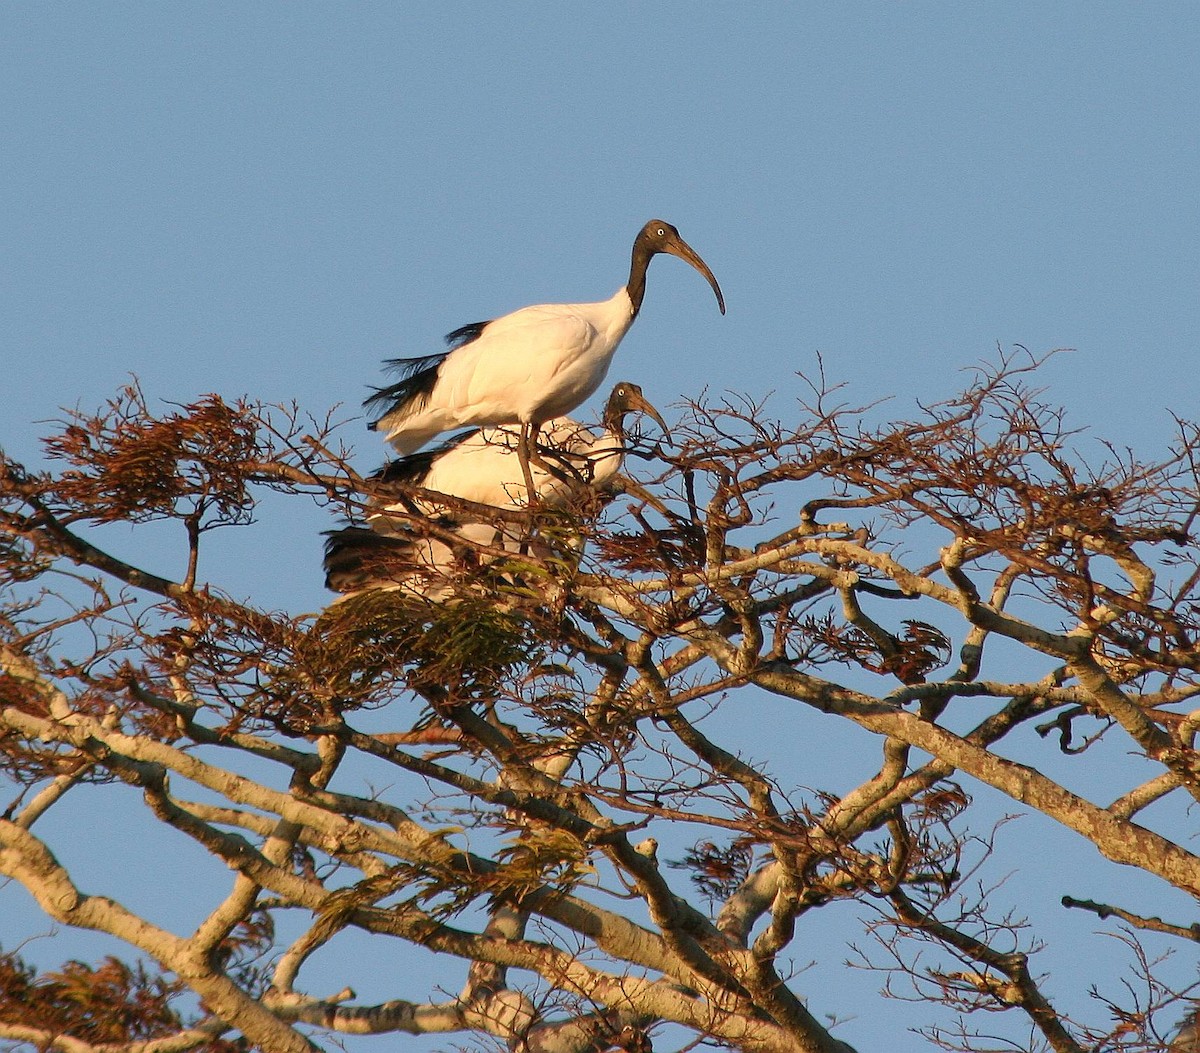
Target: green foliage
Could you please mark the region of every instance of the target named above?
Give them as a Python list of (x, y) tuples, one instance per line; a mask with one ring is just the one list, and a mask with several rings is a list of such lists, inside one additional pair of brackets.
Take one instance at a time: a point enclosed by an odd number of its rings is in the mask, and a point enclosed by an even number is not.
[[(371, 591), (332, 606), (322, 615), (297, 657), (307, 677), (323, 679), (331, 692), (345, 698), (361, 697), (364, 691), (401, 673), (410, 688), (451, 702), (492, 698), (499, 683), (519, 666), (536, 661), (543, 648), (530, 621), (518, 611), (496, 603), (495, 598), (466, 596), (451, 604), (435, 603), (393, 592)], [(295, 674), (295, 668), (280, 675)]]

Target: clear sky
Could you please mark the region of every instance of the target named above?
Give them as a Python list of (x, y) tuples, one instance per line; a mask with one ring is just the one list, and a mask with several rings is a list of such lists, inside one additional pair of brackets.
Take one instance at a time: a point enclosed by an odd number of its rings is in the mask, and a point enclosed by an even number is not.
[[(354, 415), (383, 358), (434, 352), (447, 330), (533, 302), (606, 299), (625, 279), (633, 234), (652, 215), (672, 221), (715, 270), (730, 309), (721, 319), (705, 282), (676, 259), (654, 262), (643, 313), (619, 353), (611, 376), (636, 380), (660, 408), (707, 388), (776, 394), (771, 406), (782, 415), (816, 357), (862, 401), (895, 394), (897, 411), (956, 390), (959, 370), (1012, 345), (1076, 350), (1052, 361), (1042, 377), (1075, 424), (1155, 457), (1170, 437), (1170, 410), (1195, 416), (1200, 311), (1200, 9), (1191, 3), (819, 4), (6, 3), (0, 14), (0, 443), (14, 456), (37, 460), (37, 439), (60, 406), (96, 407), (133, 373), (152, 399), (185, 402), (207, 391)], [(206, 568), (224, 587), (297, 612), (322, 604), (318, 531), (332, 525), (314, 511), (265, 508), (262, 532), (220, 541), (231, 563)], [(352, 424), (361, 469), (384, 459), (380, 441)]]

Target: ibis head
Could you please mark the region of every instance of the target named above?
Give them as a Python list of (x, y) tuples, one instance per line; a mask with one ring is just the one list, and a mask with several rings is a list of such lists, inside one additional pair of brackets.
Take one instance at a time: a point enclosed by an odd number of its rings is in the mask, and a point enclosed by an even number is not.
[(642, 228), (634, 242), (631, 266), (630, 280), (627, 288), (636, 313), (640, 308), (645, 289), (645, 275), (650, 259), (657, 254), (671, 254), (687, 262), (704, 276), (715, 293), (721, 314), (726, 313), (723, 295), (715, 277), (705, 262), (683, 239), (676, 228), (667, 222), (655, 219), (650, 221)]
[(622, 435), (624, 418), (629, 412), (640, 412), (652, 418), (660, 427), (669, 442), (670, 432), (656, 408), (644, 397), (641, 387), (633, 382), (623, 381), (614, 386), (603, 411), (602, 421), (606, 428), (618, 436)]

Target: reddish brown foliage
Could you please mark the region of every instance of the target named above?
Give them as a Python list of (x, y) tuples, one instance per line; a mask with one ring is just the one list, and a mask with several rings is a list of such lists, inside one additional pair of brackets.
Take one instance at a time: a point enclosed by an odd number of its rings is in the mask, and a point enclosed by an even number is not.
[[(152, 817), (212, 855), (222, 890), (236, 872), (240, 890), (211, 906), (204, 951), (169, 965), (175, 939), (139, 944), (183, 977), (202, 960), (236, 997), (205, 988), (203, 1011), (297, 1038), (296, 1028), (401, 1030), (412, 1025), (405, 1000), (359, 1007), (352, 993), (306, 995), (298, 976), (305, 962), (353, 926), (362, 939), (400, 939), (474, 960), (463, 1006), (491, 1021), (486, 997), (501, 992), (527, 1032), (493, 1037), (551, 1050), (566, 1016), (589, 1021), (580, 1031), (637, 1050), (661, 1018), (732, 1047), (751, 1031), (764, 1049), (833, 1048), (786, 969), (801, 916), (828, 902), (855, 899), (872, 916), (887, 972), (962, 1013), (1016, 1010), (1059, 1053), (1150, 1040), (1150, 1009), (1131, 1008), (1116, 1029), (1078, 1027), (1051, 1006), (1025, 960), (1036, 944), (1012, 911), (995, 911), (971, 880), (972, 851), (985, 860), (993, 844), (966, 831), (978, 808), (964, 787), (983, 784), (1177, 890), (1200, 890), (1192, 847), (1163, 824), (1133, 820), (1167, 793), (1200, 799), (1193, 698), (1200, 687), (1200, 559), (1190, 536), (1200, 500), (1200, 432), (1181, 422), (1177, 447), (1150, 464), (1094, 443), (1082, 454), (1062, 415), (1026, 383), (1032, 365), (1014, 358), (978, 375), (965, 393), (898, 422), (830, 403), (823, 388), (790, 426), (737, 399), (691, 404), (656, 480), (555, 515), (505, 511), (506, 529), (528, 532), (510, 558), (453, 550), (459, 572), (436, 602), (372, 588), (312, 616), (255, 609), (197, 575), (204, 529), (249, 521), (257, 485), (313, 495), (350, 513), (379, 512), (381, 497), (294, 419), (277, 431), (263, 408), (210, 396), (156, 417), (133, 387), (95, 416), (75, 414), (47, 448), (66, 468), (56, 476), (0, 468), (0, 561), (15, 598), (1, 614), (0, 761), (18, 788), (5, 816), (18, 881), (54, 866), (28, 846), (52, 826), (39, 820), (89, 780), (123, 780)], [(112, 960), (37, 977), (12, 956), (4, 960), (0, 1024), (27, 1001), (42, 1032), (125, 1043), (185, 1026), (170, 1006), (177, 984)], [(94, 546), (88, 524), (176, 519), (187, 547), (179, 580), (153, 575)], [(1144, 765), (1127, 788), (1076, 778), (1100, 727)], [(773, 695), (766, 735), (757, 715), (704, 722), (745, 687)], [(856, 747), (804, 786), (827, 740), (806, 721), (851, 728)], [(1191, 929), (1076, 898), (1072, 906), (1192, 941)], [(277, 916), (312, 918), (312, 930), (284, 949), (273, 927)], [(541, 1017), (505, 979), (506, 970), (538, 976)], [(684, 829), (702, 831), (675, 864), (653, 842)], [(445, 541), (452, 522), (396, 512), (407, 528)], [(628, 1010), (604, 1003), (606, 983), (637, 974), (612, 1003), (656, 995)], [(933, 1039), (955, 1049), (981, 1044), (966, 1031)], [(649, 930), (621, 948), (634, 917)]]
[(91, 1042), (127, 1042), (164, 1036), (180, 1029), (182, 1021), (169, 1003), (182, 989), (182, 985), (148, 973), (141, 965), (130, 966), (109, 956), (97, 969), (77, 961), (67, 962), (61, 970), (40, 975), (12, 953), (0, 954), (0, 1020), (40, 1028), (53, 1034), (62, 1033)]
[(59, 504), (78, 509), (97, 522), (140, 521), (171, 516), (192, 516), (213, 526), (247, 521), (254, 503), (247, 486), (246, 465), (261, 458), (265, 452), (259, 440), (259, 421), (252, 407), (241, 401), (232, 406), (214, 394), (159, 418), (152, 414), (140, 389), (132, 384), (99, 415), (74, 414), (62, 433), (45, 441), (48, 454), (71, 465), (55, 481), (50, 493)]

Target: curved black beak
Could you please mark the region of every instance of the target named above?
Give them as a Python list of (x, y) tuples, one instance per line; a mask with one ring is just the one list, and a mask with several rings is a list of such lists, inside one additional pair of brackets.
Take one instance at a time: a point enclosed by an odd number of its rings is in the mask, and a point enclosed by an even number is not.
[(721, 314), (724, 315), (726, 311), (722, 292), (715, 277), (706, 263), (682, 238), (674, 235), (662, 245), (661, 251), (674, 255), (690, 264), (704, 276), (712, 288), (716, 296)]
[(668, 443), (672, 441), (670, 432), (663, 419), (654, 406), (637, 390), (630, 390), (628, 397), (628, 409), (640, 412), (652, 418), (658, 425), (662, 431)]

